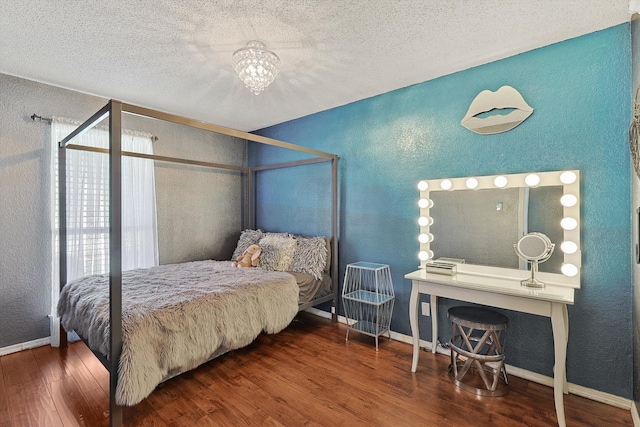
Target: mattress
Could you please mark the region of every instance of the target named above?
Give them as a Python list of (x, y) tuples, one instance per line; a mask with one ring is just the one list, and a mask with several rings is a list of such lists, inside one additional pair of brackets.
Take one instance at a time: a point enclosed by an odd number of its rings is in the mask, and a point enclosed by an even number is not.
[[(285, 272), (270, 272), (254, 268), (233, 268), (229, 261), (198, 261), (123, 272), (122, 302), (123, 346), (119, 366), (116, 400), (118, 405), (134, 405), (150, 394), (157, 385), (165, 379), (191, 369), (221, 353), (248, 345), (262, 332), (277, 333), (286, 327), (297, 314), (300, 290), (293, 275)], [(66, 285), (61, 292), (58, 309), (62, 324), (69, 331), (74, 330), (84, 339), (93, 351), (107, 356), (109, 347), (109, 275), (97, 275), (76, 280)]]
[(295, 277), (299, 290), (299, 304), (304, 304), (315, 299), (328, 295), (332, 290), (332, 281), (330, 276), (324, 273), (321, 280), (317, 280), (314, 276), (305, 273), (291, 272), (287, 272)]

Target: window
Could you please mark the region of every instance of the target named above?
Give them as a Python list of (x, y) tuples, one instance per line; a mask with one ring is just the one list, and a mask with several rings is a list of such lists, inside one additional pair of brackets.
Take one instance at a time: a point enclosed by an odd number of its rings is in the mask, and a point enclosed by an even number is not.
[[(66, 151), (67, 167), (67, 265), (69, 281), (86, 275), (107, 273), (109, 268), (109, 159), (107, 154), (82, 151), (70, 149)], [(122, 156), (122, 269), (127, 270), (158, 265), (158, 250), (154, 170), (153, 160)], [(52, 237), (53, 263), (52, 316), (56, 318), (56, 308), (59, 290), (58, 218), (58, 143), (79, 125), (57, 117), (52, 123)], [(122, 150), (149, 154), (153, 153), (151, 135), (135, 132), (124, 132), (122, 138)], [(94, 127), (75, 139), (73, 144), (104, 148), (109, 147), (109, 131)]]

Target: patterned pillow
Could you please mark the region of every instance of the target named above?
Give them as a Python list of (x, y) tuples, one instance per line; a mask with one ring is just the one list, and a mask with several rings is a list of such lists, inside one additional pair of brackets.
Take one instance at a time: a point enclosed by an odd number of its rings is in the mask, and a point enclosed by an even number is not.
[(258, 245), (263, 249), (260, 258), (259, 267), (271, 271), (286, 271), (290, 268), (296, 248), (297, 243), (295, 239), (289, 235), (283, 234), (268, 233), (259, 241)]
[(236, 248), (233, 253), (232, 258), (233, 262), (239, 257), (240, 257), (247, 248), (253, 244), (258, 244), (260, 240), (265, 234), (261, 229), (256, 230), (246, 229), (241, 234), (237, 244)]
[(296, 249), (290, 269), (291, 271), (309, 274), (320, 280), (327, 262), (327, 249), (324, 237), (315, 237), (307, 238), (301, 237), (296, 240), (298, 241)]

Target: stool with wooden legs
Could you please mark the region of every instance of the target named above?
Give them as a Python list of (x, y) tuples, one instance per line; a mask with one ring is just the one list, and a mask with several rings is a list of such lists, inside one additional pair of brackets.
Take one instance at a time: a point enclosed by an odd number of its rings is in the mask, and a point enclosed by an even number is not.
[(484, 396), (502, 396), (508, 392), (508, 381), (505, 367), (504, 340), (500, 340), (502, 333), (508, 326), (508, 317), (488, 308), (469, 306), (459, 306), (448, 309), (448, 316), (452, 324), (452, 334), (450, 344), (451, 355), (450, 376), (456, 386), (467, 391)]

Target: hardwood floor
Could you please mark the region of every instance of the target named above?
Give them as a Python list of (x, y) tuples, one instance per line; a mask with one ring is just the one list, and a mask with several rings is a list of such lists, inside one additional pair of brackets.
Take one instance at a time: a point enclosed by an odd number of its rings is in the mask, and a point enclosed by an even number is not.
[[(380, 352), (375, 351), (373, 339), (355, 332), (350, 334), (350, 341), (345, 343), (346, 326), (302, 312), (286, 330), (276, 335), (263, 335), (247, 348), (232, 352), (161, 385), (146, 399), (135, 407), (125, 408), (125, 426), (226, 426), (249, 425), (272, 426), (490, 426), (557, 426), (551, 388), (511, 376), (509, 394), (499, 398), (479, 397), (458, 389), (449, 381), (447, 373), (448, 357), (422, 352), (418, 372), (411, 374), (411, 345), (381, 338)], [(42, 347), (0, 357), (0, 427), (37, 426), (108, 426), (108, 373), (83, 343), (77, 341), (65, 350)], [(633, 426), (630, 411), (612, 407), (573, 395), (566, 395), (565, 406), (568, 426)]]

